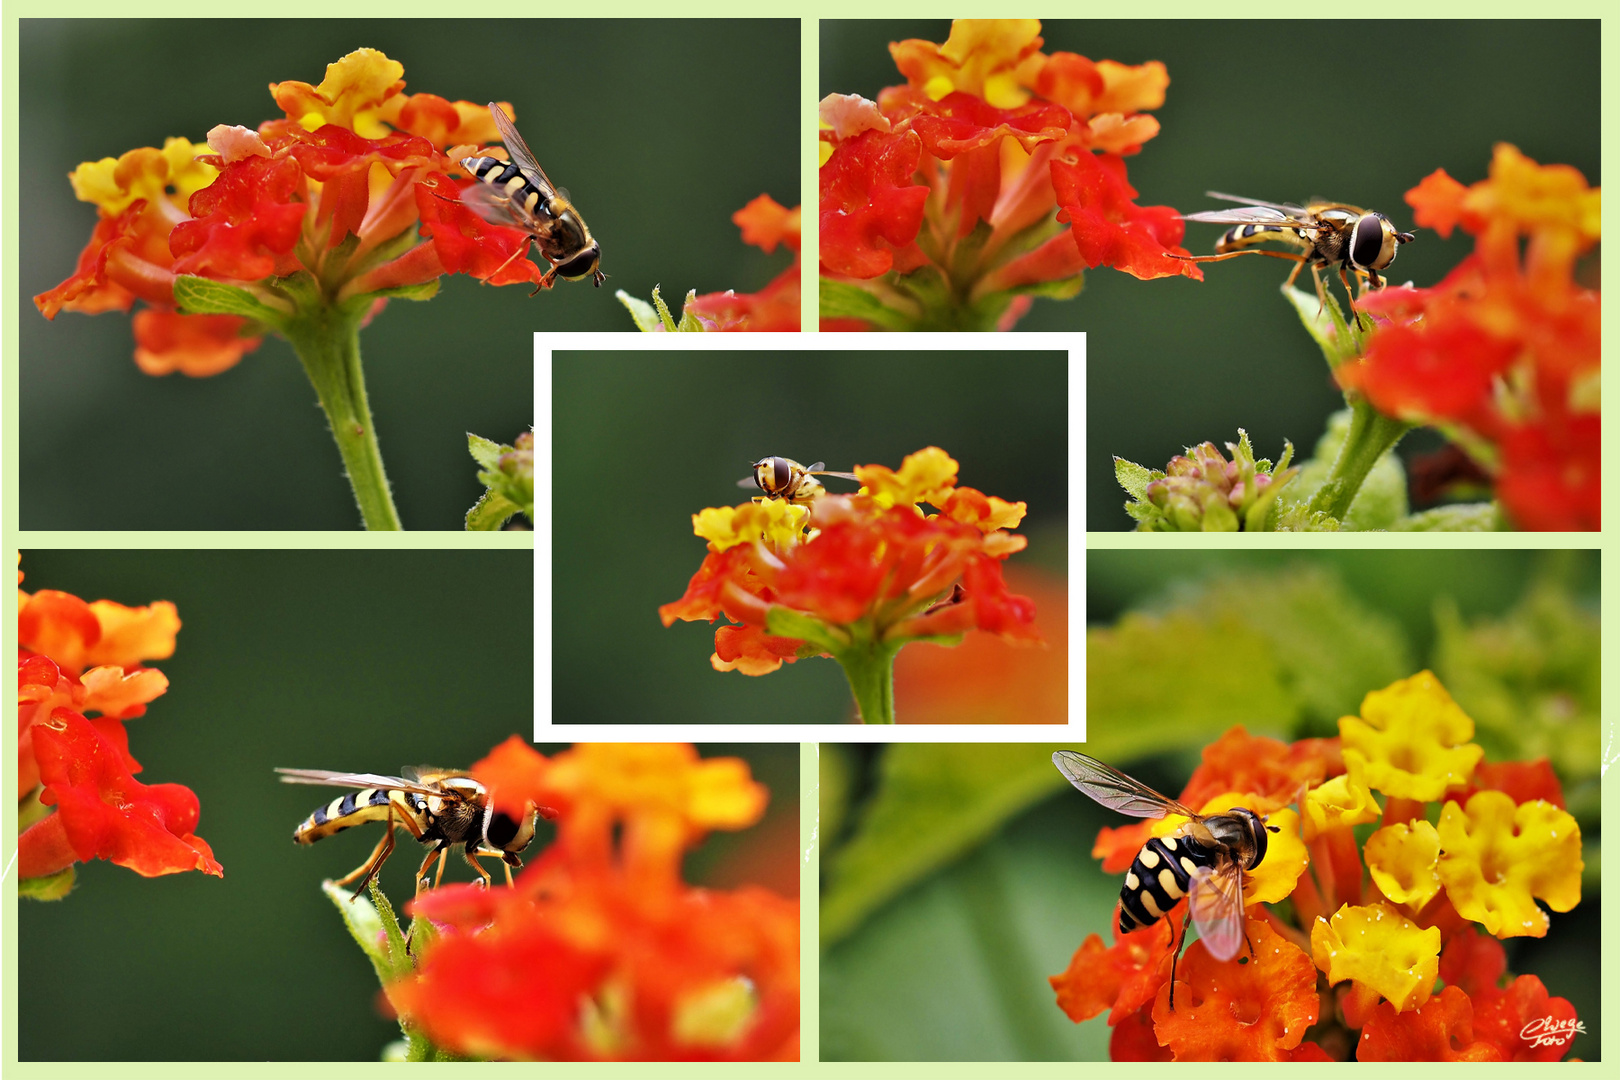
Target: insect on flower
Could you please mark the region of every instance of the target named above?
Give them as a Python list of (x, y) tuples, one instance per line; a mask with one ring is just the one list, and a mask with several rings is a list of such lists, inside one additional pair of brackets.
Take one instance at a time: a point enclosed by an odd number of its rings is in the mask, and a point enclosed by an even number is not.
[[(1233, 225), (1215, 243), (1216, 254), (1204, 256), (1170, 255), (1188, 262), (1218, 262), (1246, 254), (1260, 254), (1296, 262), (1286, 284), (1291, 287), (1303, 266), (1311, 266), (1320, 303), (1325, 306), (1325, 290), (1319, 271), (1335, 264), (1354, 310), (1349, 271), (1367, 279), (1369, 289), (1381, 289), (1385, 284), (1378, 272), (1393, 264), (1400, 246), (1413, 240), (1415, 234), (1398, 232), (1385, 215), (1345, 204), (1314, 201), (1303, 206), (1269, 202), (1215, 192), (1206, 192), (1208, 197), (1247, 205), (1232, 209), (1201, 212), (1183, 216), (1183, 220)], [(1302, 249), (1297, 252), (1274, 251), (1253, 246), (1270, 240)]]
[[(572, 281), (592, 277), (599, 288), (605, 277), (599, 266), (601, 250), (581, 216), (566, 195), (550, 181), (501, 105), (491, 101), (489, 109), (512, 161), (483, 156), (462, 158), (459, 165), (482, 183), (462, 191), (462, 202), (491, 223), (525, 230), (551, 267), (542, 276), (535, 292), (552, 287), (556, 276)], [(514, 260), (527, 252), (527, 245), (512, 256)]]
[(389, 829), (365, 862), (335, 883), (346, 886), (358, 878), (357, 897), (374, 878), (395, 847), (395, 827), (402, 827), (430, 851), (417, 872), (417, 895), (426, 889), (428, 872), (437, 860), (439, 864), (435, 887), (442, 881), (448, 850), (460, 845), (464, 857), (488, 886), (492, 879), (476, 859), (491, 856), (502, 858), (507, 885), (512, 883), (511, 870), (522, 866), (519, 855), (534, 838), (536, 814), (550, 816), (552, 811), (529, 804), (520, 819), (495, 808), (484, 785), (464, 772), (430, 769), (406, 769), (402, 777), (321, 770), (277, 768), (283, 782), (358, 788), (311, 813), (294, 831), (294, 843), (308, 844), (369, 821), (385, 821)]
[[(1123, 934), (1154, 924), (1184, 897), (1190, 898), (1182, 930), (1191, 921), (1210, 955), (1223, 962), (1235, 956), (1245, 936), (1242, 874), (1257, 867), (1267, 854), (1267, 831), (1280, 831), (1250, 809), (1235, 806), (1224, 814), (1204, 816), (1092, 757), (1073, 751), (1055, 751), (1052, 762), (1072, 785), (1101, 805), (1132, 817), (1156, 819), (1175, 814), (1189, 819), (1169, 835), (1150, 839), (1140, 850), (1127, 873), (1120, 895), (1119, 931)], [(1172, 963), (1170, 1006), (1174, 1005), (1175, 959)]]
[(807, 467), (795, 461), (782, 457), (765, 457), (753, 464), (753, 474), (738, 481), (738, 487), (759, 489), (765, 497), (782, 499), (798, 505), (807, 505), (826, 491), (815, 476), (828, 476), (859, 481), (854, 473), (824, 470), (824, 462), (818, 462)]

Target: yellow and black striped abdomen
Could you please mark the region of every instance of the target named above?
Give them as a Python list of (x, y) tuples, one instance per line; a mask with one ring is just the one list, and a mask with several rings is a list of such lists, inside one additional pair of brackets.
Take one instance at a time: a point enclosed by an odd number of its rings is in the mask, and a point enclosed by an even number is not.
[(530, 216), (546, 217), (555, 215), (548, 195), (530, 181), (515, 164), (490, 157), (479, 156), (462, 159), (459, 164), (481, 182), (491, 187), (514, 206)]
[(1173, 835), (1149, 840), (1139, 852), (1126, 876), (1121, 892), (1119, 927), (1121, 933), (1127, 933), (1155, 923), (1189, 892), (1192, 876), (1202, 868), (1213, 868), (1217, 855), (1216, 850), (1196, 843), (1184, 836)]
[(1226, 231), (1215, 244), (1215, 253), (1220, 254), (1244, 249), (1266, 242), (1276, 242), (1309, 249), (1314, 248), (1314, 238), (1306, 235), (1297, 228), (1277, 225), (1249, 223), (1236, 225)]
[(404, 792), (381, 788), (366, 788), (350, 792), (317, 809), (294, 829), (294, 842), (301, 844), (310, 844), (341, 831), (370, 821), (386, 821), (392, 818), (403, 823), (417, 823), (413, 832), (420, 832), (420, 809), (413, 805), (410, 795)]

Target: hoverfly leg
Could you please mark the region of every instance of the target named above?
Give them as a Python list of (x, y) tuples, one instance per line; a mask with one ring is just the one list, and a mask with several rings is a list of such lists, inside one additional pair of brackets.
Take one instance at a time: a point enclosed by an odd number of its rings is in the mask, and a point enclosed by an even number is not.
[(361, 877), (360, 883), (351, 895), (350, 902), (358, 898), (377, 876), (382, 866), (394, 849), (394, 832), (395, 822), (390, 818), (388, 831), (374, 849), (372, 854), (361, 867), (335, 882), (341, 886), (346, 886), (357, 877)]
[(533, 242), (533, 236), (526, 238), (523, 244), (499, 266), (485, 278), (483, 283), (487, 283), (518, 258), (526, 256)]
[(535, 289), (531, 292), (530, 297), (537, 295), (540, 291), (552, 288), (556, 277), (556, 268), (552, 267), (542, 275)]
[(1183, 921), (1179, 936), (1172, 932), (1171, 946), (1172, 950), (1172, 967), (1170, 979), (1169, 1007), (1171, 1012), (1174, 1012), (1174, 993), (1176, 970), (1182, 946), (1185, 944), (1185, 936), (1191, 921), (1191, 906), (1189, 902)]
[(1356, 320), (1358, 328), (1365, 330), (1370, 328), (1362, 323), (1362, 313), (1356, 309), (1356, 298), (1352, 290), (1345, 267), (1342, 263), (1339, 269), (1341, 280), (1344, 285), (1351, 310)]
[(1297, 263), (1285, 283), (1285, 288), (1292, 288), (1300, 272), (1306, 264), (1303, 260)]
[(465, 860), (479, 875), (485, 888), (492, 887), (492, 879), (490, 875), (482, 866), (475, 856), (473, 852), (464, 848), (463, 855)]
[(427, 876), (436, 859), (440, 864), (440, 876), (442, 880), (443, 865), (444, 861), (442, 848), (436, 847), (428, 853), (428, 854), (419, 868), (416, 877), (416, 891), (418, 896), (427, 889)]

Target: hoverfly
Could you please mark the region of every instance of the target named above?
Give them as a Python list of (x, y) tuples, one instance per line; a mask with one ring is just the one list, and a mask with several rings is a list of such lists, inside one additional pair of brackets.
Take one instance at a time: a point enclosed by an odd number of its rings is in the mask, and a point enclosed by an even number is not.
[(511, 870), (523, 865), (519, 855), (534, 838), (536, 816), (554, 816), (551, 810), (530, 805), (520, 820), (494, 808), (484, 785), (465, 772), (428, 769), (407, 769), (402, 777), (321, 770), (277, 768), (284, 782), (358, 788), (319, 808), (294, 829), (294, 843), (309, 844), (368, 821), (386, 821), (389, 829), (364, 863), (335, 883), (343, 887), (360, 878), (356, 898), (376, 876), (393, 850), (395, 826), (402, 827), (430, 850), (417, 873), (417, 895), (426, 889), (428, 872), (436, 860), (439, 865), (434, 887), (441, 883), (449, 849), (461, 845), (463, 856), (488, 886), (492, 879), (476, 859), (491, 856), (502, 858), (507, 885), (512, 883)]
[[(1415, 239), (1412, 232), (1398, 232), (1385, 215), (1349, 205), (1316, 201), (1303, 206), (1255, 200), (1216, 192), (1205, 193), (1211, 198), (1246, 204), (1238, 208), (1183, 215), (1183, 220), (1233, 225), (1216, 241), (1214, 256), (1171, 256), (1192, 262), (1218, 262), (1245, 254), (1260, 254), (1296, 262), (1286, 284), (1292, 286), (1303, 266), (1311, 266), (1320, 305), (1325, 306), (1325, 289), (1319, 271), (1336, 264), (1354, 311), (1355, 298), (1350, 286), (1349, 271), (1367, 279), (1369, 288), (1375, 290), (1385, 287), (1379, 273), (1394, 262), (1400, 246)], [(1274, 251), (1253, 246), (1268, 241), (1275, 241), (1302, 249), (1298, 252)]]
[[(462, 191), (462, 202), (490, 223), (523, 229), (550, 265), (532, 294), (551, 288), (557, 276), (573, 281), (592, 276), (598, 288), (606, 277), (599, 268), (601, 250), (580, 214), (561, 190), (554, 186), (499, 103), (491, 102), (488, 107), (512, 161), (508, 162), (482, 155), (460, 159), (461, 167), (481, 182)], [(527, 243), (512, 258), (527, 254)]]
[(756, 488), (771, 498), (779, 498), (798, 505), (807, 505), (826, 491), (815, 476), (828, 476), (857, 481), (858, 477), (854, 473), (826, 471), (822, 461), (807, 467), (790, 459), (772, 456), (760, 459), (752, 465), (753, 475), (737, 481), (739, 487)]
[[(1158, 819), (1175, 813), (1189, 820), (1167, 836), (1152, 838), (1142, 847), (1128, 871), (1120, 893), (1119, 928), (1121, 935), (1156, 923), (1184, 897), (1190, 898), (1182, 934), (1190, 920), (1211, 956), (1223, 962), (1234, 957), (1245, 938), (1242, 880), (1244, 871), (1254, 869), (1265, 858), (1268, 832), (1279, 832), (1260, 815), (1244, 807), (1232, 807), (1227, 813), (1204, 816), (1086, 754), (1066, 750), (1053, 753), (1053, 763), (1071, 784), (1099, 804), (1132, 817)], [(1175, 964), (1172, 960), (1170, 1005), (1173, 1010)]]

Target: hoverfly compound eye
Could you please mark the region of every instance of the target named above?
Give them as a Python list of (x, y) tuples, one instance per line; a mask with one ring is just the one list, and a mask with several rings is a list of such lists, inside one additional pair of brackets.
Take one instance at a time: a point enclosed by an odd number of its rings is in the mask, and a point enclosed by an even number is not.
[(489, 822), (486, 837), (492, 846), (505, 849), (509, 842), (515, 838), (519, 831), (519, 823), (509, 815), (497, 809), (492, 815)]
[(1382, 270), (1394, 261), (1400, 242), (1394, 228), (1382, 214), (1374, 212), (1365, 214), (1357, 221), (1351, 238), (1350, 258), (1353, 265), (1368, 270)]

